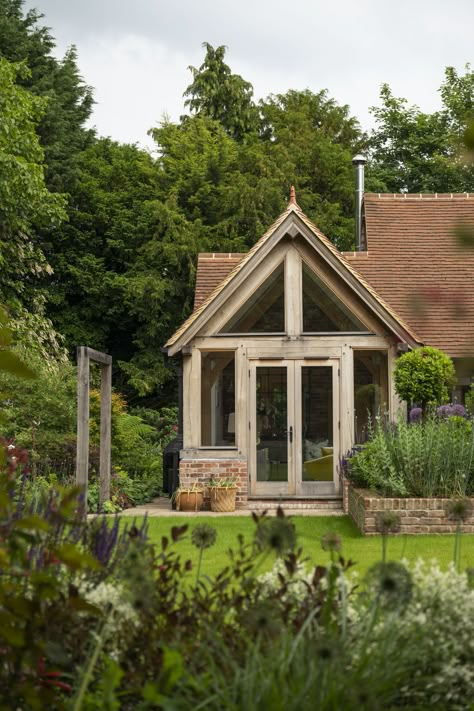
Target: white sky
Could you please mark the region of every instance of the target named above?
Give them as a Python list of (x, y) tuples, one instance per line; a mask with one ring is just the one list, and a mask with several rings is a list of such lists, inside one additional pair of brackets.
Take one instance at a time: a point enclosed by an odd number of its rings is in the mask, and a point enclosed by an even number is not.
[(429, 112), (439, 107), (438, 89), (443, 79), (445, 66), (452, 65), (463, 73), (465, 63), (473, 61), (474, 0), (337, 0), (179, 0), (26, 0), (25, 8), (35, 7), (45, 15), (44, 24), (51, 27), (60, 57), (71, 43), (76, 45), (80, 70), (86, 82), (95, 88), (96, 104), (92, 120), (100, 135), (152, 147), (147, 130), (158, 123), (165, 113), (176, 121), (183, 112), (183, 92), (190, 82), (189, 65), (199, 66), (204, 58), (203, 41), (228, 47), (226, 59), (232, 70), (253, 84), (257, 100), (271, 93), (283, 93), (290, 89), (319, 91), (325, 87), (338, 103), (347, 103), (366, 129), (372, 125), (368, 107), (378, 104), (379, 86), (386, 81), (397, 96), (402, 96)]

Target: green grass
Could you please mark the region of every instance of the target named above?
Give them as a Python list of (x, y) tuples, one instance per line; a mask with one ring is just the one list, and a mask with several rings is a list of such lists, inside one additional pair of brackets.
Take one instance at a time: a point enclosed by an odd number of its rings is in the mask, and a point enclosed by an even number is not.
[[(295, 524), (298, 538), (298, 546), (302, 547), (305, 555), (312, 564), (325, 564), (330, 556), (321, 549), (321, 538), (327, 531), (335, 531), (341, 536), (343, 555), (357, 563), (356, 569), (361, 576), (372, 564), (381, 560), (381, 540), (380, 536), (370, 537), (362, 536), (348, 517), (309, 517), (295, 516), (293, 520)], [(149, 519), (149, 534), (152, 540), (158, 543), (163, 535), (168, 535), (172, 526), (188, 524), (189, 528), (184, 539), (175, 544), (178, 552), (186, 559), (197, 560), (197, 552), (191, 542), (190, 533), (195, 526), (206, 522), (217, 529), (217, 540), (214, 547), (203, 552), (202, 574), (213, 576), (228, 564), (227, 550), (231, 547), (237, 548), (237, 536), (241, 532), (247, 541), (252, 541), (255, 525), (250, 517), (183, 517), (178, 515), (175, 517), (153, 517)], [(424, 535), (422, 536), (391, 536), (388, 545), (388, 558), (395, 560), (407, 559), (411, 561), (421, 558), (427, 561), (436, 558), (442, 567), (446, 567), (453, 559), (454, 535)], [(466, 534), (462, 536), (462, 569), (474, 566), (474, 535)], [(269, 560), (267, 567), (272, 566)]]

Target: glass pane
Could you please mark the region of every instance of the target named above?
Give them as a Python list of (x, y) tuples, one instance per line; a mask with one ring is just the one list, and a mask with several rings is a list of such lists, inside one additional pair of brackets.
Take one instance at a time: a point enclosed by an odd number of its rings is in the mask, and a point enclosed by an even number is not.
[(367, 327), (362, 324), (329, 288), (325, 285), (307, 265), (303, 262), (303, 332), (342, 332), (367, 331)]
[(287, 367), (256, 367), (256, 411), (257, 433), (257, 481), (288, 481), (287, 409)]
[(333, 448), (333, 384), (332, 367), (326, 366), (306, 366), (302, 369), (302, 390), (301, 394), (302, 412), (302, 424), (303, 444), (302, 448), (303, 464), (303, 481), (319, 481), (332, 482), (334, 469)]
[(235, 356), (233, 352), (201, 352), (201, 446), (235, 446)]
[(222, 330), (223, 333), (285, 333), (284, 278), (284, 264), (282, 263), (270, 276), (252, 295), (248, 300), (229, 321)]
[(354, 379), (355, 439), (356, 443), (366, 442), (369, 419), (373, 421), (376, 416), (384, 416), (388, 408), (388, 352), (373, 350), (354, 350)]

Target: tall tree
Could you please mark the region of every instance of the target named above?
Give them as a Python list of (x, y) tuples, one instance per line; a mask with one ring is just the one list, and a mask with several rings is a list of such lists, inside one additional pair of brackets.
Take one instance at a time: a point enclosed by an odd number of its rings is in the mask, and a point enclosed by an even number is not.
[(412, 192), (461, 192), (474, 190), (474, 168), (464, 156), (463, 136), (469, 121), (473, 117), (474, 99), (474, 74), (467, 64), (465, 74), (460, 76), (454, 68), (448, 67), (440, 89), (442, 108), (438, 111), (431, 113), (422, 112), (418, 106), (409, 106), (406, 99), (394, 97), (388, 85), (384, 84), (381, 90), (381, 106), (372, 109), (377, 125), (371, 136), (371, 158), (368, 169), (368, 178), (379, 182), (379, 190), (393, 192), (403, 191)]
[(47, 167), (46, 176), (49, 188), (59, 192), (71, 192), (74, 173), (74, 157), (94, 140), (94, 131), (85, 128), (85, 123), (91, 115), (93, 104), (92, 89), (84, 83), (79, 73), (75, 48), (71, 47), (60, 61), (51, 54), (56, 43), (49, 29), (41, 24), (43, 16), (35, 10), (23, 11), (24, 0), (0, 0), (0, 55), (12, 62), (25, 61), (30, 70), (28, 74), (19, 78), (20, 83), (37, 95), (48, 99), (37, 130), (45, 153)]
[(46, 187), (43, 164), (44, 156), (35, 128), (45, 108), (45, 101), (33, 95), (15, 82), (18, 76), (27, 77), (28, 69), (23, 65), (13, 64), (0, 57), (0, 301), (11, 306), (31, 306), (36, 302), (35, 289), (38, 275), (49, 270), (40, 242), (34, 236), (35, 228), (61, 222), (65, 217), (63, 196), (51, 193)]
[(188, 97), (185, 102), (193, 114), (201, 115), (219, 122), (231, 137), (241, 140), (247, 134), (258, 129), (259, 125), (258, 110), (253, 100), (253, 86), (239, 75), (233, 73), (224, 60), (226, 49), (225, 45), (214, 48), (206, 42), (202, 45), (207, 51), (202, 65), (198, 68), (192, 66), (188, 67), (193, 76), (193, 81), (184, 92), (184, 96)]
[(357, 119), (350, 116), (349, 106), (339, 104), (328, 96), (328, 92), (324, 90), (316, 94), (308, 90), (298, 91), (291, 90), (282, 95), (272, 95), (260, 103), (265, 125), (264, 137), (268, 144), (274, 165), (279, 165), (289, 181), (297, 186), (299, 204), (331, 240), (341, 249), (352, 248), (354, 237), (353, 223), (354, 197), (354, 172), (351, 160), (355, 153), (364, 149), (366, 141)]
[(129, 360), (135, 349), (133, 345), (136, 322), (126, 302), (127, 274), (134, 266), (139, 249), (153, 236), (154, 222), (148, 203), (156, 198), (156, 174), (150, 154), (134, 146), (120, 144), (109, 139), (100, 139), (77, 156), (74, 192), (70, 198), (70, 218), (67, 224), (45, 234), (45, 252), (55, 271), (50, 278), (49, 313), (71, 349), (81, 343), (110, 352), (115, 359)]

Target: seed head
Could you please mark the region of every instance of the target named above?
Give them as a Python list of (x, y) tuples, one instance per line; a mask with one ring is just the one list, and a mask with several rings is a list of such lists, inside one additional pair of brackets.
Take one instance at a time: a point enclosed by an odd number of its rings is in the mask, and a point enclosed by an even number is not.
[(409, 602), (412, 596), (413, 584), (411, 574), (404, 565), (395, 561), (384, 562), (378, 563), (371, 567), (367, 573), (366, 580), (367, 588), (384, 608), (389, 609), (396, 609), (406, 606)]
[(288, 518), (278, 517), (263, 519), (259, 522), (255, 535), (255, 543), (259, 549), (272, 549), (279, 555), (283, 555), (289, 551), (295, 550), (296, 542), (296, 533), (294, 525)]
[(330, 552), (340, 552), (342, 547), (342, 543), (341, 539), (339, 535), (333, 531), (329, 531), (323, 536), (321, 540), (321, 544), (322, 550)]
[(194, 546), (199, 549), (203, 550), (211, 547), (215, 544), (217, 535), (216, 529), (209, 525), (204, 523), (202, 524), (198, 524), (193, 530), (191, 536), (191, 540)]
[(379, 513), (377, 517), (376, 522), (377, 531), (383, 535), (390, 533), (399, 533), (401, 526), (401, 521), (400, 516), (393, 511), (386, 510)]
[(448, 502), (446, 507), (447, 513), (449, 519), (458, 523), (464, 522), (471, 516), (473, 508), (470, 500), (466, 498), (460, 499), (454, 499)]

